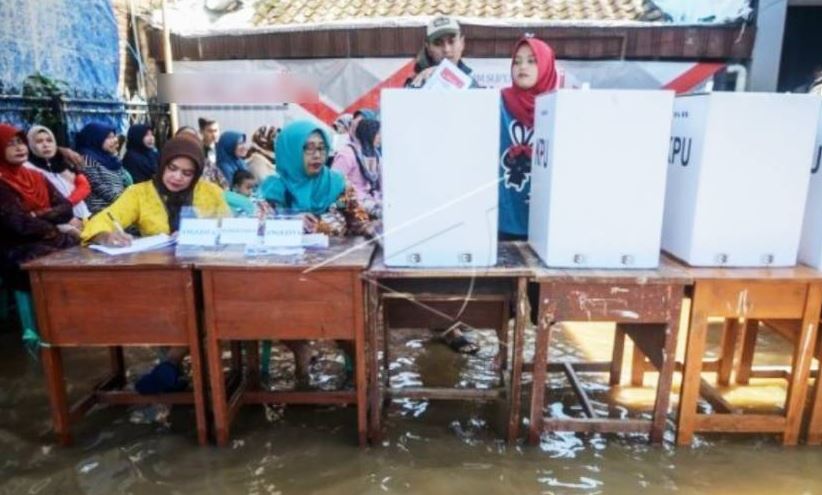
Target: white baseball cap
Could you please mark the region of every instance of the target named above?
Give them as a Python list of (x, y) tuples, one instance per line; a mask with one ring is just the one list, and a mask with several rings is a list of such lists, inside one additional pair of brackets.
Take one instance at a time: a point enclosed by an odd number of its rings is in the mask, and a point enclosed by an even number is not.
[(433, 19), (428, 23), (426, 31), (426, 38), (429, 43), (445, 35), (452, 34), (460, 34), (460, 27), (457, 21), (453, 18), (445, 16), (440, 16)]

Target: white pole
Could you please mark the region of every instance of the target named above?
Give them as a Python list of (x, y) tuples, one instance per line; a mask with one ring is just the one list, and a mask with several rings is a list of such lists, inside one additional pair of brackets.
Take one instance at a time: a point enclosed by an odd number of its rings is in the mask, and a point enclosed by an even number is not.
[[(168, 22), (167, 5), (167, 0), (162, 0), (163, 35), (163, 44), (165, 67), (166, 74), (173, 74), (173, 58), (170, 40), (170, 31)], [(172, 135), (178, 130), (178, 115), (176, 103), (169, 103), (171, 122)]]

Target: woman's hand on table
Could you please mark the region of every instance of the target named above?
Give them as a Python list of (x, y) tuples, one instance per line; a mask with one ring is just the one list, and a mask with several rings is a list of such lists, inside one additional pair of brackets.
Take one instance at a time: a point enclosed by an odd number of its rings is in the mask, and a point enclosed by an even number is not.
[(308, 234), (312, 234), (316, 232), (318, 226), (319, 220), (317, 217), (311, 214), (305, 214), (303, 217), (304, 232)]
[(131, 245), (133, 240), (132, 236), (126, 233), (116, 232), (105, 232), (96, 235), (93, 239), (93, 243), (99, 244), (112, 247), (126, 247)]

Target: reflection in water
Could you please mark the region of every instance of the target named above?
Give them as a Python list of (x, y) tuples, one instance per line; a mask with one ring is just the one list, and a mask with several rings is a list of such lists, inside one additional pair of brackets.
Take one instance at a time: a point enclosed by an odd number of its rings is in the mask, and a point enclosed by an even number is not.
[[(177, 407), (134, 424), (134, 411), (119, 407), (97, 408), (73, 429), (77, 443), (71, 448), (59, 448), (49, 433), (50, 416), (40, 364), (30, 361), (12, 333), (0, 334), (0, 494), (162, 494), (166, 493), (239, 494), (442, 493), (446, 492), (575, 494), (648, 492), (779, 494), (822, 493), (822, 479), (817, 474), (822, 458), (822, 448), (782, 448), (772, 435), (697, 436), (693, 448), (674, 448), (671, 423), (663, 446), (649, 447), (643, 435), (583, 435), (563, 432), (544, 434), (538, 447), (505, 444), (501, 439), (505, 426), (505, 406), (497, 402), (394, 400), (386, 416), (387, 435), (383, 446), (361, 449), (356, 448), (356, 411), (350, 407), (247, 407), (241, 410), (232, 430), (232, 441), (227, 449), (197, 447), (192, 408)], [(481, 329), (467, 335), (482, 347), (478, 356), (455, 355), (425, 331), (405, 330), (391, 332), (390, 378), (393, 387), (444, 386), (488, 388), (501, 384), (492, 358), (507, 350), (492, 331)], [(598, 411), (613, 417), (639, 417), (647, 415), (653, 400), (654, 374), (650, 373), (643, 387), (624, 386), (611, 390), (604, 375), (582, 374), (583, 384)], [(609, 359), (612, 331), (609, 327), (568, 325), (558, 328), (550, 359)], [(70, 396), (75, 399), (107, 364), (105, 351), (73, 350), (64, 353)], [(268, 387), (279, 390), (292, 389), (298, 381), (294, 357), (288, 347), (274, 343)], [(755, 381), (751, 389), (729, 387), (728, 398), (766, 408), (780, 400), (785, 388), (778, 381)], [(551, 373), (545, 412), (555, 416), (581, 416), (564, 375)], [(308, 384), (322, 388), (344, 376), (339, 355), (319, 348)], [(154, 362), (155, 351), (138, 349), (127, 351), (132, 379)], [(762, 334), (763, 363), (785, 363), (786, 346)], [(526, 357), (533, 356), (533, 331), (527, 332)]]

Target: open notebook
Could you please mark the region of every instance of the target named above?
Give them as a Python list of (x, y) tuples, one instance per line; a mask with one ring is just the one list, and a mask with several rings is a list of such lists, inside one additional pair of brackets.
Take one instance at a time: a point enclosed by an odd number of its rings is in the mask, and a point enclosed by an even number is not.
[(95, 244), (88, 246), (92, 249), (111, 255), (118, 255), (134, 253), (153, 250), (172, 245), (175, 243), (175, 239), (167, 234), (160, 234), (152, 236), (135, 238), (130, 246), (122, 247), (112, 247)]

